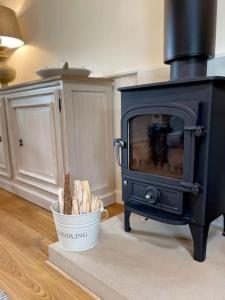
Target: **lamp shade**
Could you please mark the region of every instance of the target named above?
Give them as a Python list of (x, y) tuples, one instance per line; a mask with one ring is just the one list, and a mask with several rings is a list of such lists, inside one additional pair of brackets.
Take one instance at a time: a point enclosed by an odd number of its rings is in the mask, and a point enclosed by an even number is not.
[(9, 8), (8, 7), (0, 6), (0, 46), (11, 48), (16, 48), (21, 46), (24, 44), (18, 22), (16, 16), (15, 12)]

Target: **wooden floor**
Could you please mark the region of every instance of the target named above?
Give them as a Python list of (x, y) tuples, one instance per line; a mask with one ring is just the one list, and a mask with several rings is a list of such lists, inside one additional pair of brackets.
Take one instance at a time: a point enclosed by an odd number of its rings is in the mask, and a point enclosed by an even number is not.
[[(85, 292), (77, 285), (50, 267), (46, 262), (48, 255), (47, 249), (49, 245), (57, 240), (51, 213), (18, 197), (0, 189), (0, 288), (4, 289), (13, 300), (54, 299), (68, 300), (73, 299), (80, 299), (84, 300), (93, 298)], [(118, 204), (114, 204), (108, 208), (110, 217), (122, 212), (123, 208)]]

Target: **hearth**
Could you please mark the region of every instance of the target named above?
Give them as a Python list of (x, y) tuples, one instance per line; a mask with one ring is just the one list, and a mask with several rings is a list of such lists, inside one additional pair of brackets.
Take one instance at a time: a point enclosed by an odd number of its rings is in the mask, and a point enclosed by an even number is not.
[(194, 244), (194, 259), (198, 261), (204, 261), (206, 252), (207, 237), (210, 223), (221, 215), (225, 215), (225, 155), (225, 77), (207, 77), (207, 60), (214, 57), (215, 44), (216, 14), (217, 4), (215, 0), (165, 0), (165, 41), (164, 62), (171, 65), (171, 80), (166, 82), (121, 88), (122, 98), (121, 139), (115, 140), (115, 145), (118, 163), (121, 164), (122, 176), (122, 193), (125, 211), (125, 231), (130, 231), (130, 214), (135, 213), (151, 219), (170, 224), (179, 225), (189, 224)]

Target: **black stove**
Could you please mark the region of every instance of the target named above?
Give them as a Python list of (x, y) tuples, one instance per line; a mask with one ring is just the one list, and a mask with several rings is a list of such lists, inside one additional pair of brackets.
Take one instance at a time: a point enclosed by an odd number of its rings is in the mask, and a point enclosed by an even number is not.
[(165, 39), (164, 62), (171, 65), (171, 80), (167, 82), (122, 88), (120, 90), (122, 95), (121, 139), (115, 140), (118, 162), (121, 166), (122, 174), (122, 194), (125, 212), (125, 231), (130, 232), (130, 214), (135, 213), (145, 217), (169, 224), (180, 225), (189, 224), (194, 244), (194, 259), (198, 261), (204, 261), (206, 252), (207, 237), (210, 223), (221, 215), (225, 215), (225, 142), (225, 77), (207, 77), (207, 60), (214, 57), (216, 20), (216, 10), (217, 4), (215, 0), (165, 0)]

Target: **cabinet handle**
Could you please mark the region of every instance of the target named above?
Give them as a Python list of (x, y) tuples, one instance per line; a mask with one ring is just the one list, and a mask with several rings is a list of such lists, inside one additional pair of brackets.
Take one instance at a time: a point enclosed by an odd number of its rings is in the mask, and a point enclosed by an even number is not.
[(0, 135), (0, 142), (2, 142), (2, 137)]
[(23, 146), (23, 142), (22, 139), (19, 139), (19, 146)]

